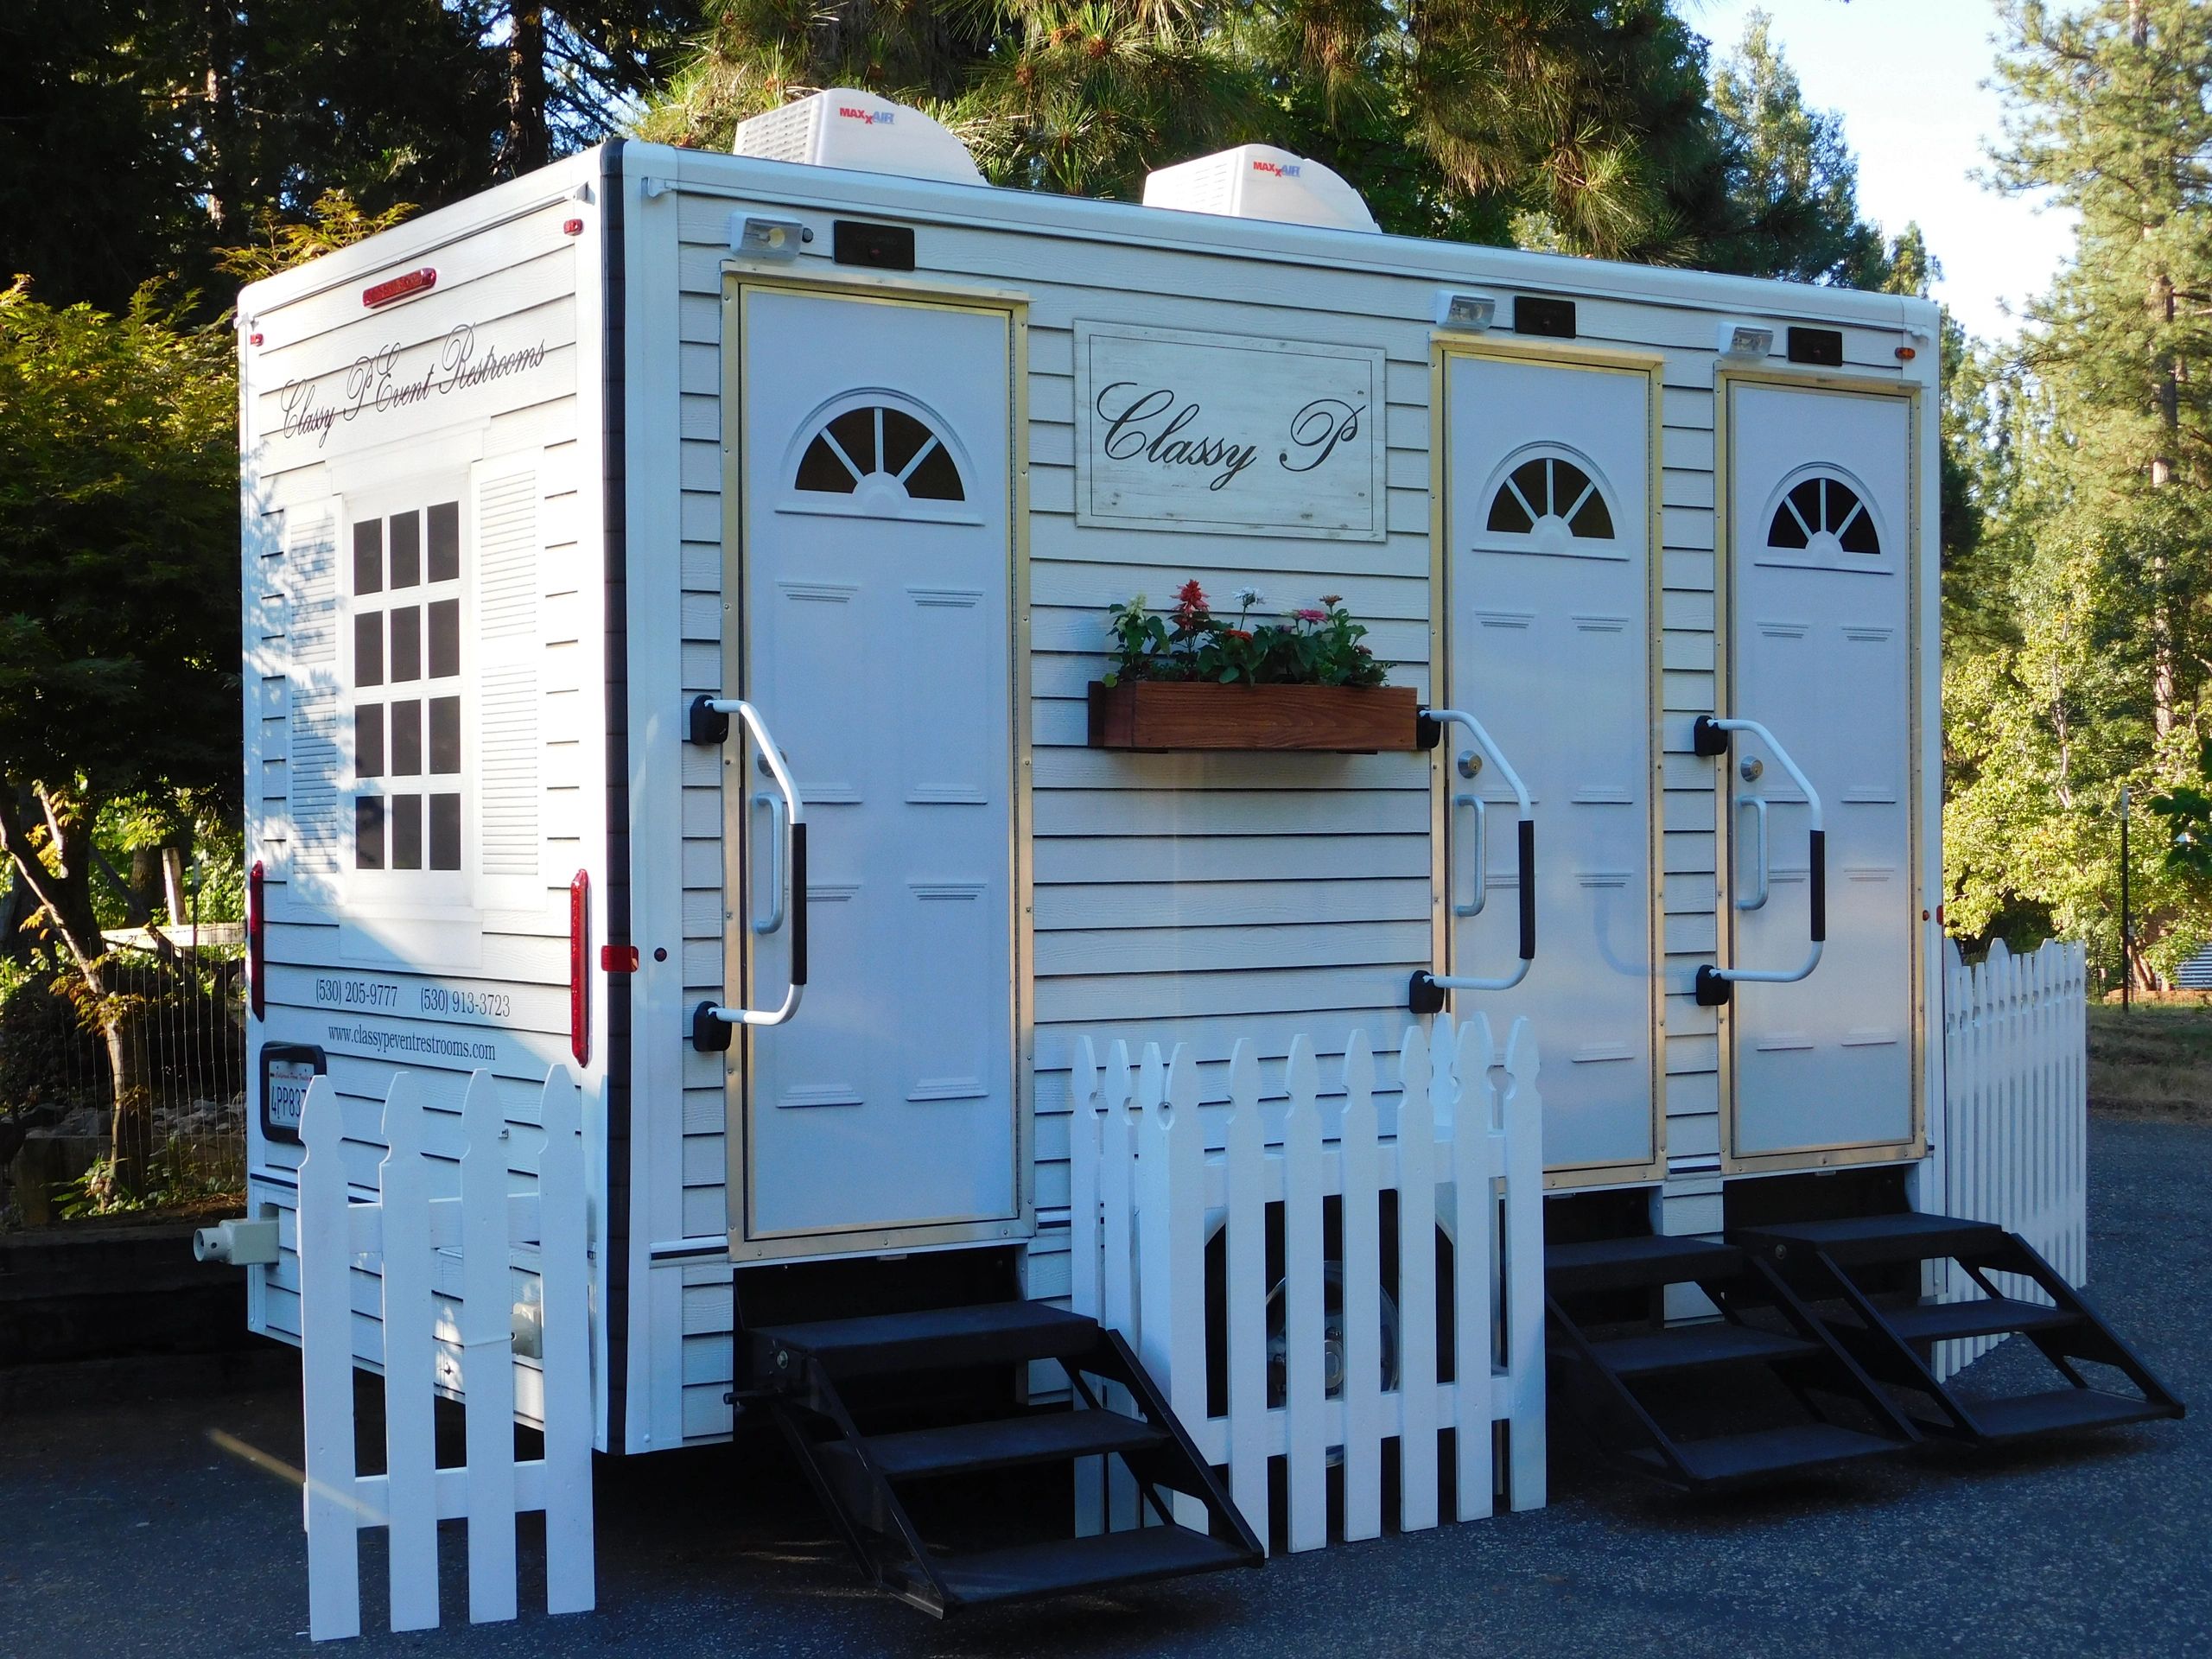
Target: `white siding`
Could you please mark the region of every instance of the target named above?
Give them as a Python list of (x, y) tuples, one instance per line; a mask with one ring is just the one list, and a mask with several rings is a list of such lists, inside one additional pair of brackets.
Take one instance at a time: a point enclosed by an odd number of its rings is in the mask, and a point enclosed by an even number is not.
[[(1714, 766), (1689, 753), (1690, 719), (1715, 707), (1714, 339), (1720, 317), (1754, 312), (1868, 317), (1866, 301), (1472, 250), (1375, 242), (1399, 272), (1342, 264), (1265, 227), (1175, 231), (1112, 211), (950, 192), (971, 219), (1004, 209), (1001, 226), (931, 221), (909, 186), (633, 148), (630, 167), (648, 175), (644, 254), (632, 266), (632, 361), (666, 378), (669, 500), (652, 510), (681, 540), (671, 572), (681, 635), (645, 708), (666, 709), (722, 683), (721, 268), (731, 210), (747, 203), (807, 221), (815, 238), (801, 267), (831, 277), (830, 220), (842, 211), (916, 223), (920, 278), (1027, 296), (1033, 836), (1034, 1159), (1039, 1230), (1027, 1261), (1032, 1294), (1065, 1294), (1067, 1066), (1079, 1033), (1194, 1045), (1210, 1100), (1224, 1098), (1229, 1046), (1240, 1034), (1259, 1039), (1274, 1070), (1301, 1030), (1333, 1056), (1357, 1027), (1388, 1041), (1401, 1026), (1407, 976), (1430, 963), (1433, 906), (1427, 756), (1129, 755), (1086, 748), (1084, 690), (1102, 667), (1104, 607), (1141, 590), (1160, 602), (1192, 575), (1218, 601), (1250, 584), (1279, 612), (1333, 591), (1366, 623), (1395, 682), (1427, 690), (1430, 670), (1430, 322), (1440, 283), (1579, 295), (1580, 341), (1664, 353), (1662, 522), (1666, 1137), (1670, 1171), (1661, 1220), (1673, 1232), (1719, 1226), (1717, 1022), (1690, 995), (1694, 967), (1714, 950)], [(1082, 529), (1075, 522), (1073, 326), (1079, 319), (1378, 347), (1386, 354), (1386, 538), (1382, 543)], [(658, 1239), (698, 1247), (725, 1229), (722, 1064), (684, 1051), (679, 1107), (655, 1119), (662, 1152), (640, 1156)], [(728, 1432), (730, 1311), (727, 1263), (697, 1256), (658, 1268), (652, 1305), (680, 1333), (682, 1363), (664, 1384), (654, 1421), (692, 1440)], [(723, 993), (720, 760), (687, 748), (679, 766), (683, 1001)], [(1845, 323), (1847, 364), (1896, 372), (1895, 330)], [(1216, 245), (1232, 237), (1261, 251), (1278, 234), (1281, 257), (1231, 257)], [(635, 287), (647, 270), (679, 291), (673, 307)]]
[[(580, 239), (563, 231), (573, 182), (541, 175), (424, 220), (243, 296), (242, 307), (265, 343), (245, 347), (245, 485), (253, 505), (245, 537), (248, 843), (266, 868), (266, 1019), (250, 1029), (254, 1057), (269, 1040), (323, 1046), (344, 1117), (346, 1177), (359, 1192), (374, 1193), (384, 1154), (381, 1105), (397, 1068), (419, 1077), (429, 1111), (434, 1191), (455, 1191), (461, 1096), (473, 1068), (496, 1073), (515, 1183), (532, 1181), (543, 1140), (536, 1120), (547, 1066), (569, 1056), (567, 881), (600, 844), (601, 545), (577, 533), (582, 512), (596, 513), (597, 445), (580, 442), (580, 387), (595, 371), (597, 304), (579, 302)], [(352, 750), (349, 496), (369, 504), (404, 496), (421, 480), (416, 507), (457, 499), (463, 552), (463, 898), (389, 895), (353, 869)], [(545, 344), (533, 369), (365, 407), (319, 437), (281, 432), (288, 389), (313, 378), (342, 404), (346, 374), (394, 346), (420, 375), (457, 321), (474, 326), (478, 352)], [(284, 1253), (252, 1293), (255, 1326), (296, 1341), (297, 1264), (289, 1241), (300, 1149), (259, 1137), (251, 1144), (251, 1199), (284, 1214)], [(365, 313), (365, 284), (424, 263), (439, 270), (432, 295)], [(356, 1353), (367, 1363), (382, 1358), (374, 1275), (354, 1274)], [(347, 988), (376, 987), (365, 1003)]]

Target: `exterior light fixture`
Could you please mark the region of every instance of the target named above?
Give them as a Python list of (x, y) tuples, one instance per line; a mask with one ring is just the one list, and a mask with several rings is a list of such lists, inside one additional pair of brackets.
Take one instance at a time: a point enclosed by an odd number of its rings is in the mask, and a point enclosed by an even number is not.
[(733, 255), (778, 261), (796, 260), (803, 244), (812, 241), (814, 233), (798, 221), (734, 213), (729, 218), (728, 245)]
[(1719, 330), (1718, 349), (1722, 358), (1729, 359), (1763, 359), (1770, 354), (1776, 334), (1771, 327), (1725, 321)]
[(1440, 327), (1476, 332), (1485, 331), (1492, 326), (1496, 313), (1496, 300), (1490, 296), (1446, 291), (1437, 293), (1436, 325)]

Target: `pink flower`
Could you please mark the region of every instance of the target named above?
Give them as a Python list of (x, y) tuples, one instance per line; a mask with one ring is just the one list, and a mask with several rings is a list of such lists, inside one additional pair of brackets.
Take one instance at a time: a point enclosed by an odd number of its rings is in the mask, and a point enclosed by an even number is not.
[(1308, 607), (1300, 609), (1294, 613), (1299, 620), (1309, 622), (1317, 622), (1326, 620), (1327, 613), (1323, 609)]

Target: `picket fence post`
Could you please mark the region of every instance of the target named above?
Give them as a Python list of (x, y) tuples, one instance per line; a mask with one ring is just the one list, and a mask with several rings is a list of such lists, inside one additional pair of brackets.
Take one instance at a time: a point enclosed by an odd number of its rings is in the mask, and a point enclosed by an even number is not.
[(1380, 1190), (1377, 1112), (1374, 1098), (1375, 1065), (1364, 1032), (1353, 1033), (1344, 1063), (1345, 1103), (1340, 1128), (1342, 1275), (1345, 1297), (1343, 1399), (1344, 1536), (1349, 1541), (1376, 1538), (1382, 1535), (1382, 1358), (1380, 1317), (1351, 1317), (1351, 1287), (1381, 1286), (1378, 1207), (1363, 1197)]
[[(510, 1194), (508, 1129), (492, 1074), (474, 1072), (464, 1095), (459, 1198), (430, 1197), (423, 1090), (414, 1073), (397, 1073), (384, 1101), (378, 1198), (352, 1203), (342, 1160), (343, 1113), (330, 1080), (315, 1078), (302, 1107), (304, 1145), (296, 1229), (301, 1304), (310, 1634), (317, 1641), (359, 1634), (359, 1530), (381, 1525), (389, 1532), (391, 1624), (395, 1630), (431, 1628), (439, 1622), (437, 1522), (467, 1520), (471, 1622), (513, 1618), (516, 1612), (516, 1514), (524, 1509), (544, 1511), (548, 1611), (584, 1611), (595, 1605), (591, 1469), (594, 1423), (589, 1313), (589, 1252), (580, 1087), (563, 1067), (553, 1068), (539, 1096), (544, 1141), (534, 1196)], [(386, 1469), (361, 1477), (354, 1467), (354, 1342), (350, 1280), (357, 1259), (379, 1273)], [(519, 1463), (515, 1457), (516, 1376), (511, 1249), (535, 1243), (538, 1255), (543, 1457)], [(435, 1392), (455, 1379), (436, 1342), (435, 1252), (457, 1247), (461, 1254), (459, 1328), (467, 1464), (442, 1471), (435, 1464)]]
[(1265, 1536), (1268, 1499), (1268, 1452), (1266, 1415), (1266, 1264), (1265, 1199), (1260, 1065), (1253, 1044), (1240, 1038), (1232, 1050), (1230, 1077), (1230, 1116), (1226, 1128), (1224, 1209), (1227, 1232), (1224, 1285), (1231, 1498), (1256, 1534)]

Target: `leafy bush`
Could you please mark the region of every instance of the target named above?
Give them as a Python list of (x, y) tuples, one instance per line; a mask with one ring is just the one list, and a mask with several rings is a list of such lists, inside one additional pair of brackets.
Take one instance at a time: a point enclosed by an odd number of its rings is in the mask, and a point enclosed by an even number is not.
[(0, 1110), (16, 1110), (33, 1104), (58, 1103), (67, 1106), (103, 1103), (108, 1086), (105, 1057), (99, 1037), (86, 1030), (57, 976), (42, 968), (26, 969), (0, 963)]

